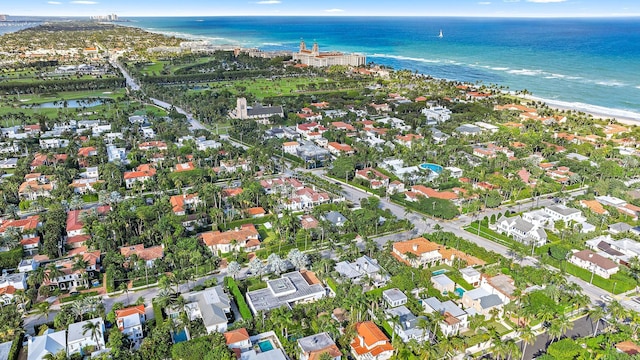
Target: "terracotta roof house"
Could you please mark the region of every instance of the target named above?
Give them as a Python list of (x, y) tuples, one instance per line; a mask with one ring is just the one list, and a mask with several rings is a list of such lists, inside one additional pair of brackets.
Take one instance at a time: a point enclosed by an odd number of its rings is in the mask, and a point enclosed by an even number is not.
[(162, 141), (151, 141), (147, 142), (139, 143), (138, 148), (140, 150), (145, 151), (153, 149), (162, 150), (167, 150), (168, 148), (166, 143)]
[(429, 187), (426, 187), (422, 185), (415, 185), (411, 187), (411, 191), (415, 195), (412, 197), (408, 195), (406, 196), (412, 201), (417, 201), (417, 196), (423, 196), (429, 198), (436, 198), (446, 200), (457, 200), (458, 196), (454, 192), (448, 191), (438, 191), (433, 189)]
[(266, 213), (265, 209), (262, 207), (253, 207), (246, 210), (247, 215), (251, 217), (252, 218), (259, 218), (264, 217), (264, 216)]
[(95, 210), (97, 215), (101, 216), (106, 214), (110, 211), (110, 207), (106, 205), (91, 209), (77, 210), (71, 210), (67, 213), (66, 228), (67, 236), (72, 237), (85, 234), (83, 228), (84, 224), (82, 221), (82, 217), (87, 215)]
[(39, 215), (33, 215), (27, 217), (23, 219), (13, 220), (0, 220), (0, 234), (4, 234), (9, 228), (15, 228), (22, 233), (29, 232), (34, 232), (40, 225), (40, 220)]
[(145, 248), (144, 244), (139, 244), (137, 245), (121, 247), (120, 249), (121, 255), (123, 255), (127, 261), (129, 260), (132, 255), (136, 255), (139, 260), (144, 260), (147, 267), (152, 267), (155, 260), (162, 258), (164, 254), (164, 246), (162, 245)]
[(629, 341), (624, 341), (616, 344), (616, 349), (621, 352), (625, 353), (628, 355), (635, 355), (640, 354), (640, 346), (637, 344), (633, 342), (628, 340)]
[(144, 336), (143, 329), (143, 325), (146, 320), (145, 307), (143, 303), (141, 305), (130, 307), (115, 311), (117, 325), (119, 330), (132, 341), (135, 348), (139, 347)]
[(301, 225), (303, 229), (307, 230), (317, 228), (319, 225), (319, 221), (316, 219), (311, 215), (303, 215), (301, 218)]
[(191, 194), (186, 194), (171, 196), (170, 201), (174, 214), (179, 215), (186, 215), (187, 210), (193, 210), (201, 202), (197, 193)]
[(416, 267), (422, 266), (429, 267), (441, 261), (450, 265), (455, 258), (465, 260), (469, 266), (480, 265), (484, 265), (483, 261), (458, 250), (451, 248), (447, 248), (439, 244), (430, 241), (423, 237), (419, 237), (411, 240), (397, 242), (393, 244), (392, 255), (397, 259), (411, 266)]
[(243, 190), (242, 188), (225, 188), (227, 189), (223, 189), (221, 193), (223, 198), (233, 197), (238, 195), (242, 194)]
[(135, 171), (124, 172), (125, 185), (127, 189), (131, 189), (136, 182), (144, 182), (151, 179), (155, 176), (156, 172), (155, 167), (151, 164), (142, 164), (137, 167)]
[(233, 330), (223, 333), (226, 341), (226, 345), (231, 349), (246, 349), (251, 347), (250, 337), (246, 328), (242, 328)]
[(259, 234), (254, 225), (252, 224), (245, 224), (240, 227), (224, 232), (218, 231), (214, 231), (202, 233), (199, 236), (205, 244), (214, 254), (220, 253), (228, 253), (234, 251), (238, 251), (241, 247), (247, 251), (253, 251), (259, 249), (260, 245)]
[(188, 163), (184, 163), (176, 164), (174, 171), (175, 172), (182, 172), (191, 171), (196, 169), (193, 163), (194, 162), (186, 162)]
[(371, 321), (362, 322), (356, 323), (356, 336), (351, 343), (351, 351), (356, 360), (384, 360), (388, 359), (393, 355), (394, 349), (386, 335)]

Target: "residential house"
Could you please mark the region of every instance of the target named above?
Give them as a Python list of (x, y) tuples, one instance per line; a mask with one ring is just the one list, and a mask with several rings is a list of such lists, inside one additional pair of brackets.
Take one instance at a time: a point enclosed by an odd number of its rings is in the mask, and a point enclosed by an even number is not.
[(37, 173), (25, 175), (25, 181), (20, 185), (18, 189), (18, 193), (20, 197), (31, 201), (35, 200), (40, 197), (50, 197), (53, 190), (56, 186), (56, 182), (52, 180), (52, 176), (48, 176)]
[(67, 351), (67, 345), (66, 330), (62, 330), (57, 332), (51, 329), (47, 329), (43, 335), (28, 338), (27, 347), (27, 360), (40, 360), (47, 359), (49, 355), (55, 356), (58, 353)]
[(439, 324), (439, 326), (445, 337), (456, 336), (462, 331), (467, 329), (469, 325), (468, 313), (450, 300), (443, 302), (434, 297), (421, 300), (425, 313), (430, 314), (435, 312), (440, 313), (443, 317)]
[(509, 276), (504, 274), (501, 274), (491, 277), (486, 276), (482, 278), (480, 288), (483, 288), (491, 294), (496, 294), (501, 300), (505, 305), (512, 301), (516, 299), (515, 292), (516, 294), (516, 288), (514, 284), (514, 280)]
[(575, 251), (568, 261), (574, 264), (606, 279), (610, 278), (610, 276), (618, 272), (619, 268), (618, 264), (611, 260), (590, 250)]
[(104, 205), (96, 208), (80, 210), (71, 210), (67, 213), (66, 228), (67, 237), (73, 237), (85, 234), (84, 226), (83, 217), (89, 215), (93, 212), (99, 216), (103, 216), (107, 214), (110, 210), (110, 206)]
[(159, 141), (155, 140), (157, 141), (146, 141), (139, 144), (138, 145), (138, 149), (142, 150), (143, 151), (154, 150), (158, 150), (163, 151), (168, 149), (167, 144), (167, 143), (163, 141)]
[(512, 217), (503, 217), (499, 219), (492, 228), (495, 226), (496, 229), (499, 233), (511, 236), (516, 240), (527, 245), (543, 246), (547, 241), (547, 235), (545, 230), (541, 227), (524, 220), (519, 215)]
[(355, 178), (363, 179), (369, 181), (370, 185), (372, 189), (387, 188), (389, 184), (389, 177), (385, 175), (379, 171), (373, 168), (365, 168), (361, 170), (356, 170)]
[(552, 205), (543, 209), (544, 212), (550, 216), (553, 222), (559, 221), (563, 221), (567, 225), (572, 221), (579, 223), (585, 221), (580, 210), (576, 209), (570, 208), (564, 205)]
[(116, 319), (116, 324), (118, 328), (133, 344), (134, 348), (138, 348), (142, 342), (144, 336), (143, 327), (146, 320), (145, 306), (142, 304), (140, 305), (134, 306), (118, 310), (115, 311)]
[(481, 273), (472, 267), (467, 267), (459, 270), (464, 280), (469, 284), (475, 287), (479, 287), (481, 278)]
[(405, 190), (404, 183), (398, 180), (395, 180), (390, 183), (389, 184), (387, 188), (387, 193), (391, 195), (399, 193), (403, 193)]
[(425, 328), (420, 328), (419, 323), (421, 318), (423, 322), (428, 320), (425, 316), (420, 316), (416, 317), (405, 305), (385, 310), (385, 313), (387, 317), (387, 321), (397, 335), (406, 343), (413, 339), (420, 343), (422, 343), (429, 340), (429, 330)]
[(431, 106), (429, 109), (425, 108), (421, 110), (421, 113), (426, 116), (427, 125), (436, 125), (448, 121), (451, 117), (451, 111), (445, 107), (439, 106)]
[(429, 267), (438, 264), (442, 262), (451, 266), (456, 258), (466, 262), (468, 266), (483, 265), (486, 263), (479, 259), (452, 248), (447, 248), (439, 244), (431, 242), (422, 237), (410, 240), (397, 242), (393, 244), (392, 254), (396, 259), (414, 267), (421, 267), (419, 266)]
[(108, 162), (119, 162), (124, 164), (128, 163), (127, 156), (127, 152), (125, 148), (119, 148), (114, 145), (109, 145), (105, 148), (107, 149), (107, 154)]
[(263, 218), (266, 214), (266, 210), (262, 207), (253, 207), (245, 210), (246, 215), (251, 218)]
[(180, 216), (185, 215), (189, 212), (193, 212), (200, 203), (198, 193), (194, 193), (190, 194), (186, 194), (176, 195), (170, 197), (170, 202), (172, 206), (172, 210), (174, 214)]
[(242, 352), (243, 350), (247, 350), (251, 348), (252, 344), (250, 340), (250, 336), (245, 328), (239, 328), (241, 329), (231, 330), (223, 333), (225, 338), (227, 347), (234, 351)]
[(39, 140), (39, 144), (41, 149), (51, 149), (66, 148), (69, 144), (69, 140), (65, 139), (57, 138), (48, 138), (46, 139), (41, 139)]
[(364, 255), (351, 262), (343, 261), (336, 263), (333, 269), (343, 277), (348, 279), (353, 283), (367, 285), (367, 282), (371, 282), (374, 287), (382, 287), (390, 280), (390, 276), (381, 267), (376, 260)]
[(22, 290), (27, 290), (27, 274), (24, 272), (20, 272), (18, 273), (4, 273), (0, 277), (0, 288), (6, 288), (11, 287), (15, 289)]
[(246, 292), (247, 303), (254, 314), (256, 314), (260, 311), (269, 311), (276, 308), (285, 307), (289, 308), (298, 303), (312, 302), (326, 296), (327, 292), (323, 285), (317, 278), (313, 272), (302, 270), (283, 274), (280, 278), (267, 281), (267, 287), (262, 289)]
[(455, 128), (454, 132), (461, 136), (476, 136), (480, 134), (484, 131), (481, 127), (471, 124), (464, 124)]
[[(164, 245), (160, 245), (146, 248), (144, 244), (139, 244), (137, 245), (121, 247), (120, 250), (121, 255), (125, 258), (125, 261), (130, 261), (132, 255), (135, 255), (137, 259), (145, 262), (145, 266), (149, 268), (153, 267), (155, 261), (162, 258), (164, 254)], [(137, 267), (137, 264), (134, 265)]]
[(193, 162), (186, 162), (188, 163), (184, 163), (176, 164), (176, 165), (173, 171), (177, 173), (182, 172), (192, 171), (196, 169), (195, 164), (194, 166)]
[(124, 173), (125, 185), (127, 189), (131, 189), (136, 183), (143, 183), (151, 179), (155, 176), (156, 172), (155, 167), (151, 164), (142, 164), (137, 167), (135, 171), (129, 171)]
[(325, 220), (332, 224), (332, 225), (336, 227), (340, 227), (344, 226), (344, 225), (348, 219), (340, 213), (336, 211), (330, 211), (323, 216)]
[(307, 187), (296, 190), (290, 195), (282, 199), (282, 207), (292, 211), (297, 211), (307, 209), (321, 204), (330, 202), (331, 199), (328, 193), (315, 190)]
[(231, 302), (229, 297), (224, 291), (221, 285), (199, 291), (182, 294), (185, 300), (184, 308), (191, 322), (199, 318), (203, 320), (207, 333), (220, 332), (226, 332), (228, 321), (231, 311)]
[(386, 360), (390, 359), (394, 352), (394, 348), (385, 334), (371, 321), (363, 321), (355, 324), (356, 332), (356, 336), (350, 345), (352, 354), (356, 360)]
[(431, 278), (431, 282), (435, 290), (438, 290), (441, 294), (454, 293), (456, 285), (454, 281), (444, 274), (433, 276)]
[(396, 288), (384, 290), (382, 294), (383, 298), (387, 304), (388, 307), (395, 307), (403, 305), (407, 303), (408, 298), (403, 292)]
[[(83, 348), (90, 346), (96, 347), (96, 350), (100, 350), (105, 348), (105, 326), (101, 317), (93, 319), (75, 323), (69, 325), (68, 329), (67, 346), (67, 354), (72, 355), (78, 353), (82, 355), (88, 355), (90, 354), (85, 354)], [(84, 326), (90, 322), (98, 326), (98, 331), (95, 336), (89, 331), (85, 331)]]
[(6, 220), (0, 219), (0, 235), (5, 235), (8, 230), (13, 228), (18, 231), (21, 235), (23, 239), (34, 238), (36, 237), (36, 231), (41, 225), (39, 215), (32, 215), (25, 218), (15, 220), (13, 219)]
[(406, 191), (405, 194), (406, 199), (413, 202), (418, 201), (421, 196), (428, 198), (435, 198), (445, 200), (455, 201), (458, 200), (458, 196), (454, 192), (448, 191), (438, 191), (431, 188), (423, 185), (413, 185), (410, 191)]
[(395, 142), (406, 147), (410, 149), (412, 148), (413, 144), (421, 142), (425, 138), (421, 135), (415, 134), (409, 134), (405, 135), (397, 135), (395, 138)]
[[(101, 251), (87, 252), (85, 248), (74, 249), (74, 253), (81, 257), (87, 264), (87, 268), (74, 270), (73, 266), (76, 261), (75, 257), (62, 259), (55, 262), (57, 268), (61, 271), (61, 275), (54, 277), (50, 277), (45, 280), (42, 285), (51, 287), (50, 289), (60, 288), (62, 290), (71, 290), (77, 287), (85, 286), (86, 288), (89, 284), (88, 278), (95, 277), (96, 273), (100, 271)], [(89, 277), (84, 276), (85, 272)]]
[(354, 153), (354, 149), (349, 145), (347, 144), (343, 144), (336, 142), (330, 142), (327, 144), (327, 148), (331, 154), (338, 156), (341, 155), (349, 155)]
[(471, 309), (475, 310), (476, 313), (484, 315), (487, 318), (491, 317), (493, 310), (501, 311), (504, 305), (502, 301), (498, 295), (493, 294), (482, 288), (477, 288), (464, 293), (462, 297), (461, 302), (467, 312)]
[(246, 251), (253, 251), (259, 249), (260, 245), (259, 234), (254, 225), (252, 224), (243, 224), (243, 225), (234, 229), (223, 232), (218, 230), (199, 234), (199, 236), (205, 244), (214, 254), (223, 253), (227, 253), (243, 249)]
[(331, 360), (342, 360), (342, 353), (337, 346), (329, 334), (325, 332), (320, 333), (298, 339), (297, 342), (299, 349), (299, 360), (319, 360), (323, 354), (328, 354)]
[(283, 152), (286, 153), (293, 155), (297, 154), (298, 147), (299, 149), (300, 145), (301, 144), (296, 141), (291, 141), (289, 142), (284, 142), (282, 145)]
[(608, 232), (615, 235), (618, 234), (622, 234), (631, 231), (633, 227), (630, 225), (626, 223), (620, 222), (614, 224), (610, 224), (608, 227)]
[(231, 173), (239, 171), (250, 171), (251, 169), (250, 163), (246, 160), (242, 159), (235, 160), (224, 160), (220, 161), (220, 171), (223, 172)]

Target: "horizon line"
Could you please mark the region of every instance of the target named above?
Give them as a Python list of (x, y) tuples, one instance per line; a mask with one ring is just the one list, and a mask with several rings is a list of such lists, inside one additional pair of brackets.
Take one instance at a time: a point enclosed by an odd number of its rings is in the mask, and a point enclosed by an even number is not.
[[(498, 15), (446, 15), (442, 14), (424, 15), (403, 14), (393, 15), (387, 15), (381, 14), (377, 15), (359, 14), (325, 14), (313, 15), (291, 14), (263, 14), (241, 15), (236, 14), (216, 15), (118, 15), (117, 12), (113, 12), (121, 19), (134, 18), (204, 18), (227, 17), (305, 17), (328, 18), (365, 17), (390, 18), (396, 18), (400, 17), (405, 18), (411, 17), (416, 18), (507, 18), (534, 19), (600, 19), (623, 18), (639, 18), (640, 14), (620, 14), (598, 15), (593, 14), (571, 15), (516, 15), (512, 14)], [(7, 15), (11, 17), (28, 17), (59, 18), (87, 18), (100, 15)]]

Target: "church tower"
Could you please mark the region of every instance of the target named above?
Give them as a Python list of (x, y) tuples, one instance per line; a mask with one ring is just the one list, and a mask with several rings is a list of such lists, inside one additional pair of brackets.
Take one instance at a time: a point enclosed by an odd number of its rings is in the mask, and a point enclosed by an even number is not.
[(300, 46), (300, 52), (306, 51), (306, 45), (303, 39), (301, 39)]
[(319, 55), (319, 47), (317, 43), (318, 42), (314, 42), (312, 49), (312, 55), (317, 56)]

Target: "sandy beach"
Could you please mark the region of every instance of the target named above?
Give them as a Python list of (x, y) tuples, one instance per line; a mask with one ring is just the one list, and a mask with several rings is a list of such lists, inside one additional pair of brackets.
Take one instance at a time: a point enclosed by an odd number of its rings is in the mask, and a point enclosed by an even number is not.
[(629, 111), (612, 109), (579, 103), (571, 103), (546, 99), (530, 95), (519, 95), (519, 97), (529, 101), (541, 101), (551, 108), (564, 111), (570, 111), (570, 110), (582, 112), (591, 115), (596, 119), (613, 120), (625, 125), (636, 126), (640, 125), (640, 113), (636, 113)]

